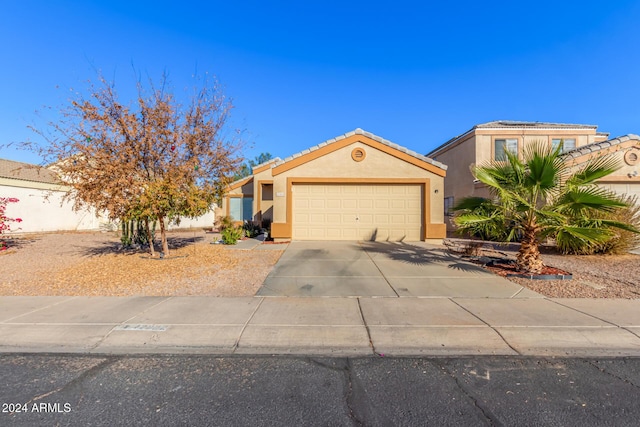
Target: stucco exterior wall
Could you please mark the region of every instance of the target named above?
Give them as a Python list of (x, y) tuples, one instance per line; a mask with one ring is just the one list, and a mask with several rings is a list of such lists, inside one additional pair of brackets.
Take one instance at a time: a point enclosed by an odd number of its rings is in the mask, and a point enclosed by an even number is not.
[[(443, 223), (444, 211), (443, 201), (444, 187), (444, 178), (381, 151), (366, 144), (356, 142), (280, 174), (274, 176), (274, 222), (283, 222), (287, 221), (286, 212), (287, 178), (300, 178), (304, 177), (317, 178), (370, 178), (383, 180), (387, 178), (428, 178), (430, 182), (430, 222), (437, 223)], [(364, 160), (357, 162), (352, 159), (351, 152), (357, 148), (363, 149), (366, 154)]]
[(273, 190), (272, 181), (273, 183), (272, 170), (270, 167), (254, 174), (253, 187), (252, 191), (254, 194), (253, 205), (254, 221), (262, 221), (262, 219), (272, 220), (274, 208), (273, 207), (275, 195)]
[(444, 181), (444, 197), (454, 197), (455, 203), (460, 198), (473, 192), (473, 176), (470, 170), (471, 165), (475, 163), (477, 154), (476, 145), (476, 137), (472, 135), (468, 138), (462, 141), (456, 147), (437, 156), (437, 160), (447, 165), (455, 165), (455, 167), (450, 167), (447, 171), (447, 175)]
[(18, 203), (7, 204), (6, 215), (12, 218), (22, 218), (22, 223), (12, 223), (11, 227), (14, 232), (41, 232), (64, 231), (98, 230), (101, 224), (109, 223), (106, 219), (98, 217), (93, 209), (75, 212), (73, 208), (73, 202), (61, 202), (65, 192), (46, 190), (46, 184), (40, 186), (45, 188), (31, 188), (23, 186), (10, 186), (5, 183), (0, 185), (0, 194), (4, 197), (13, 197), (20, 199)]
[(573, 171), (579, 169), (588, 159), (604, 155), (608, 155), (615, 159), (620, 168), (614, 173), (598, 181), (598, 185), (621, 195), (635, 195), (638, 199), (636, 204), (640, 204), (640, 140), (635, 139), (631, 139), (624, 142), (603, 149), (599, 152), (593, 153), (574, 160), (576, 163), (572, 168)]

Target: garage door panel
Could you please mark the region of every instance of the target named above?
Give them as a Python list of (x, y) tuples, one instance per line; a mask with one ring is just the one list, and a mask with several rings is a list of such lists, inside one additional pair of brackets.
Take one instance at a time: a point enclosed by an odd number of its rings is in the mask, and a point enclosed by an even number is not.
[(317, 199), (313, 198), (315, 199), (311, 199), (309, 203), (309, 207), (312, 209), (320, 210), (324, 210), (326, 206), (326, 200), (324, 199)]
[(382, 225), (385, 224), (385, 225), (389, 223), (389, 219), (388, 215), (384, 214), (376, 214), (374, 218), (374, 221), (378, 224)]
[(356, 186), (351, 186), (347, 185), (342, 187), (342, 194), (350, 194), (352, 195), (357, 194), (358, 190), (358, 187)]
[(401, 225), (405, 223), (406, 222), (406, 218), (405, 215), (401, 214), (391, 214), (390, 216), (389, 214), (390, 222), (391, 224), (396, 225), (400, 224)]
[(293, 207), (299, 209), (305, 209), (309, 207), (309, 201), (310, 200), (306, 199), (299, 198), (295, 200), (294, 201)]
[(390, 204), (391, 209), (398, 210), (402, 210), (406, 209), (406, 201), (404, 200), (392, 200), (391, 199)]
[(374, 217), (373, 215), (369, 214), (360, 214), (358, 217), (358, 221), (360, 225), (371, 225), (375, 224)]
[(305, 224), (310, 222), (310, 215), (305, 213), (296, 213), (293, 218), (295, 222), (300, 223), (305, 223)]
[(330, 224), (341, 223), (342, 223), (342, 215), (340, 214), (334, 214), (328, 213), (326, 216), (326, 222)]
[(388, 209), (389, 207), (389, 200), (383, 199), (376, 199), (374, 205), (376, 209)]
[(406, 203), (407, 208), (412, 211), (418, 209), (418, 210), (421, 209), (421, 203), (418, 201), (411, 200), (407, 200)]
[(342, 208), (345, 209), (353, 209), (357, 208), (357, 201), (353, 199), (349, 199), (347, 200), (343, 200), (342, 204)]
[(361, 209), (372, 209), (374, 205), (374, 200), (372, 199), (360, 199), (358, 202), (358, 207)]
[(327, 205), (326, 203), (327, 208), (332, 209), (340, 209), (342, 206), (342, 201), (338, 199), (327, 199)]
[(327, 221), (327, 214), (323, 213), (316, 213), (309, 215), (309, 219), (313, 225), (313, 223), (316, 223), (320, 224), (322, 223), (326, 223)]
[(367, 240), (373, 238), (380, 240), (400, 240), (419, 241), (423, 233), (422, 199), (423, 195), (422, 185), (386, 184), (295, 184), (293, 194), (293, 238), (304, 240)]

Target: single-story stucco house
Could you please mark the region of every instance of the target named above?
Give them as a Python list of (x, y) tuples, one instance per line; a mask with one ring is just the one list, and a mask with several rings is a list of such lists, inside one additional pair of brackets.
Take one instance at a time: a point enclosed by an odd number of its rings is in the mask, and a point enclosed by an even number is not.
[(443, 205), (444, 179), (447, 167), (443, 164), (363, 130), (358, 129), (319, 144), (283, 160), (278, 158), (253, 168), (252, 175), (231, 184), (223, 199), (222, 212), (236, 221), (248, 220), (271, 225), (271, 236), (277, 240), (369, 240), (418, 241), (434, 238), (444, 238), (446, 234)]

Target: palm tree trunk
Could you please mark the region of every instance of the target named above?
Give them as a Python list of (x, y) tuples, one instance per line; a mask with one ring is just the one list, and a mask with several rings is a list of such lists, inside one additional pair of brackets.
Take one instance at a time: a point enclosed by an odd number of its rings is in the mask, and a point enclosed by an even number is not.
[(540, 257), (539, 244), (537, 238), (537, 232), (535, 227), (525, 229), (524, 237), (517, 255), (516, 262), (517, 270), (532, 274), (540, 274), (544, 265), (541, 256)]

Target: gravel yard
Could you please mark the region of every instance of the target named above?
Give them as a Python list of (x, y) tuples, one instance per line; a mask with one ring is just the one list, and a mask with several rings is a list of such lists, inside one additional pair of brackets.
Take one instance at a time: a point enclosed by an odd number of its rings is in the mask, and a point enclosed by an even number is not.
[(192, 231), (188, 232), (171, 232), (169, 242), (171, 251), (169, 259), (150, 259), (147, 253), (119, 251), (120, 242), (116, 233), (64, 233), (21, 236), (10, 240), (10, 250), (0, 252), (0, 295), (54, 296), (59, 295), (90, 296), (183, 296), (196, 295), (219, 296), (253, 296), (283, 252), (282, 250), (238, 250), (221, 245), (212, 245), (215, 235)]
[(575, 256), (571, 255), (542, 254), (545, 264), (570, 272), (573, 276), (572, 280), (557, 281), (545, 280), (534, 280), (515, 278), (508, 279), (546, 296), (562, 298), (618, 298), (635, 299), (640, 298), (640, 256), (631, 254), (610, 256), (604, 255)]
[[(144, 252), (119, 252), (120, 243), (116, 233), (64, 233), (20, 236), (9, 240), (11, 249), (0, 253), (0, 296), (18, 295), (132, 296), (138, 295), (161, 296), (183, 296), (196, 295), (219, 296), (253, 296), (284, 251), (276, 247), (271, 250), (239, 250), (211, 243), (217, 236), (200, 231), (170, 232), (170, 258), (165, 260), (151, 259)], [(640, 298), (640, 256), (631, 254), (620, 256), (568, 256), (546, 253), (543, 257), (546, 264), (573, 273), (573, 280), (559, 281), (534, 280), (514, 278), (510, 280), (549, 297), (580, 298)]]

